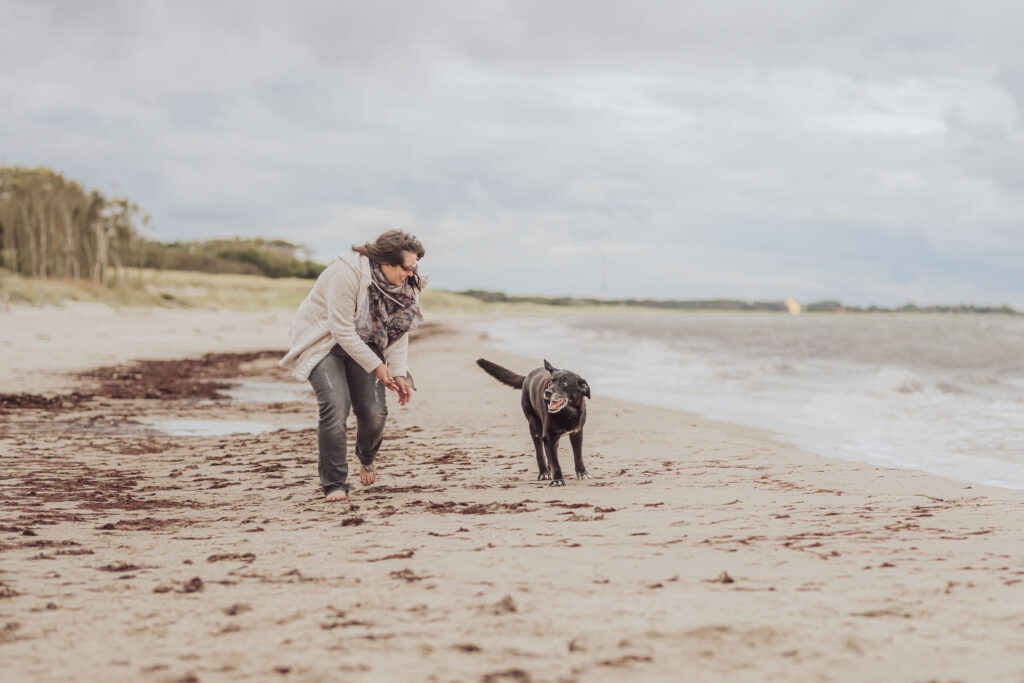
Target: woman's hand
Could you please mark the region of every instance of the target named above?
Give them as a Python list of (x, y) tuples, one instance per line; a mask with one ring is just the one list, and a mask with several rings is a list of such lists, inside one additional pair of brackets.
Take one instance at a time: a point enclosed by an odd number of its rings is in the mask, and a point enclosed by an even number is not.
[(406, 381), (405, 377), (400, 376), (394, 378), (394, 382), (396, 383), (400, 406), (404, 406), (408, 404), (411, 399), (411, 391)]
[(386, 364), (380, 364), (375, 370), (378, 379), (382, 385), (389, 389), (400, 393), (399, 388), (395, 381), (392, 377)]

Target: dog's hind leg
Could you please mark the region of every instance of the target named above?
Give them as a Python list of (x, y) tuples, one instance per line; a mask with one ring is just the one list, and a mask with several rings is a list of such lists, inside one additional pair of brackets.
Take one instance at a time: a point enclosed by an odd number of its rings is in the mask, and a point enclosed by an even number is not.
[(543, 439), (544, 445), (548, 455), (548, 465), (551, 471), (552, 480), (550, 486), (564, 486), (566, 485), (558, 460), (558, 436), (545, 436)]
[(538, 480), (550, 480), (551, 476), (544, 453), (541, 436), (542, 436), (542, 426), (540, 420), (535, 416), (528, 413), (527, 418), (529, 425), (529, 429), (532, 440), (535, 447), (537, 462), (539, 471)]
[(583, 463), (582, 456), (582, 431), (569, 434), (569, 439), (573, 450), (575, 470), (578, 479), (587, 479), (591, 478), (586, 468)]

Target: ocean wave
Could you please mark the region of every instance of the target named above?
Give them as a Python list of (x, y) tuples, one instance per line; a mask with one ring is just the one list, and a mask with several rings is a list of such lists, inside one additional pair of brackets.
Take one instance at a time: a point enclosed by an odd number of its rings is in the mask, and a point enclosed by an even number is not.
[[(595, 393), (699, 413), (713, 419), (770, 429), (797, 445), (824, 455), (928, 471), (966, 481), (1024, 488), (1024, 433), (1019, 416), (1024, 405), (1024, 378), (999, 365), (999, 359), (1017, 358), (1006, 349), (989, 349), (993, 367), (976, 367), (985, 349), (970, 350), (973, 366), (966, 373), (954, 363), (956, 350), (920, 352), (928, 340), (941, 335), (912, 317), (906, 323), (888, 318), (885, 348), (878, 348), (877, 320), (842, 321), (842, 334), (836, 333), (836, 320), (826, 317), (794, 326), (790, 317), (745, 315), (688, 316), (683, 315), (553, 318), (513, 318), (483, 323), (481, 329), (502, 348), (572, 369), (587, 377)], [(953, 322), (942, 319), (942, 334), (955, 337), (962, 353), (973, 321), (964, 322), (965, 330), (949, 329)], [(1008, 343), (1014, 336), (994, 333), (988, 327), (986, 339)]]

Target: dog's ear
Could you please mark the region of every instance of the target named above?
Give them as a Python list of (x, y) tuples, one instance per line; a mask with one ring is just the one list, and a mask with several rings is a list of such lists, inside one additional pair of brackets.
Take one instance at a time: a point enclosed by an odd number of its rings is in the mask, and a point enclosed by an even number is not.
[(584, 396), (591, 399), (591, 393), (589, 385), (587, 381), (581, 378), (580, 378), (578, 382), (578, 386)]
[(552, 373), (557, 371), (558, 370), (554, 367), (545, 359), (544, 362), (544, 367), (547, 371)]

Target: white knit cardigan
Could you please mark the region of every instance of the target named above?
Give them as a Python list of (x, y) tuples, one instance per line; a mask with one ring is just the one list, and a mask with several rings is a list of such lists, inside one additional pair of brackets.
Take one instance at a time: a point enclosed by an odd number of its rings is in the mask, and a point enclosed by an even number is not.
[[(355, 321), (358, 310), (366, 300), (366, 291), (371, 281), (370, 261), (367, 257), (349, 250), (323, 271), (299, 308), (290, 330), (291, 348), (278, 364), (290, 370), (296, 379), (306, 382), (313, 368), (328, 355), (336, 343), (367, 372), (373, 372), (381, 363), (380, 359), (360, 337), (355, 329)], [(408, 370), (408, 333), (383, 351), (384, 360), (393, 377), (404, 376), (411, 380)]]

